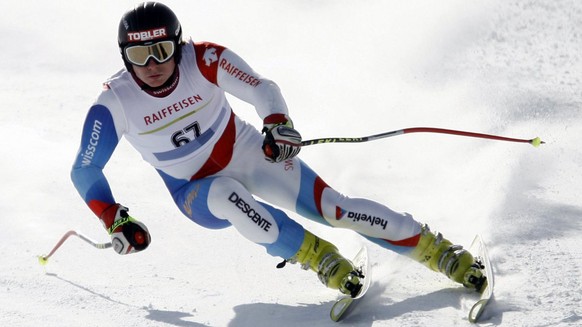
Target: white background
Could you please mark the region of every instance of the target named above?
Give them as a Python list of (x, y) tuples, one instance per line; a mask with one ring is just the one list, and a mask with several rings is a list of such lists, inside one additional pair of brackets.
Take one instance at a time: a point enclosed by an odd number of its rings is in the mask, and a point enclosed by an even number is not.
[[(581, 103), (582, 4), (576, 0), (443, 1), (250, 0), (246, 1), (166, 1), (181, 20), (185, 34), (197, 41), (212, 41), (233, 49), (260, 73), (278, 82), (286, 98), (296, 126), (306, 139), (328, 136), (362, 136), (409, 127), (430, 126), (525, 138), (541, 137), (547, 143), (537, 149), (528, 145), (435, 134), (413, 134), (361, 144), (329, 144), (303, 148), (301, 155), (329, 184), (349, 196), (372, 198), (398, 211), (407, 211), (455, 242), (468, 246), (476, 232), (482, 234), (489, 246), (496, 275), (496, 297), (484, 315), (484, 326), (578, 326), (582, 324), (581, 265), (582, 118)], [(47, 253), (67, 230), (77, 230), (101, 242), (109, 241), (106, 232), (77, 194), (69, 178), (86, 112), (101, 89), (101, 82), (122, 67), (116, 43), (118, 18), (134, 1), (48, 1), (11, 1), (1, 7), (0, 113), (0, 326), (335, 326), (327, 316), (336, 293), (320, 285), (314, 273), (300, 270), (297, 266), (275, 269), (279, 259), (268, 256), (264, 249), (241, 238), (234, 229), (215, 231), (202, 229), (181, 215), (155, 172), (123, 141), (105, 170), (117, 200), (130, 208), (132, 215), (147, 224), (154, 240), (146, 252), (122, 257), (110, 250), (98, 250), (73, 237), (42, 267), (36, 257)], [(363, 244), (369, 244), (375, 282), (361, 306), (341, 326), (469, 326), (465, 313), (473, 296), (461, 287), (411, 261), (366, 242), (351, 231), (331, 229), (290, 213), (293, 218), (334, 243), (349, 257)], [(261, 124), (250, 105), (231, 99), (236, 113), (255, 124)]]

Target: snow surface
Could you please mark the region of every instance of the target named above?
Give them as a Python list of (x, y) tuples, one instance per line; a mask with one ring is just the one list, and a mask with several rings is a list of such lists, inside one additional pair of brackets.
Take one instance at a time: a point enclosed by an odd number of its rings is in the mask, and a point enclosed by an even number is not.
[[(571, 0), (312, 1), (249, 0), (245, 1), (167, 1), (181, 19), (186, 35), (226, 45), (246, 59), (257, 71), (275, 80), (282, 87), (296, 125), (306, 139), (327, 136), (362, 136), (414, 126), (432, 126), (527, 138), (539, 136), (547, 143), (537, 149), (528, 145), (434, 134), (414, 134), (361, 144), (319, 145), (303, 149), (301, 156), (329, 183), (347, 195), (372, 198), (398, 211), (407, 211), (457, 243), (468, 246), (476, 232), (482, 233), (490, 248), (496, 276), (496, 296), (484, 315), (484, 326), (582, 326), (581, 216), (582, 116), (582, 2)], [(2, 143), (0, 221), (0, 326), (335, 326), (327, 316), (336, 293), (320, 285), (314, 274), (292, 266), (275, 270), (279, 259), (268, 256), (262, 248), (243, 239), (234, 230), (206, 231), (181, 216), (155, 172), (123, 141), (106, 170), (117, 199), (132, 209), (131, 214), (146, 223), (154, 237), (150, 249), (137, 255), (119, 256), (111, 250), (97, 250), (76, 238), (69, 239), (43, 268), (36, 257), (47, 253), (67, 230), (76, 230), (105, 243), (108, 237), (76, 192), (68, 178), (86, 111), (100, 90), (100, 83), (122, 66), (115, 41), (119, 17), (133, 2), (124, 0), (80, 1), (7, 1), (0, 15), (1, 53), (0, 74), (0, 139)], [(341, 326), (469, 326), (465, 313), (472, 296), (443, 277), (407, 259), (366, 242), (351, 231), (333, 229), (290, 214), (313, 231), (335, 242), (348, 257), (354, 255), (362, 244), (369, 244), (375, 279), (368, 297)], [(233, 98), (234, 111), (254, 124), (260, 124), (252, 107)]]

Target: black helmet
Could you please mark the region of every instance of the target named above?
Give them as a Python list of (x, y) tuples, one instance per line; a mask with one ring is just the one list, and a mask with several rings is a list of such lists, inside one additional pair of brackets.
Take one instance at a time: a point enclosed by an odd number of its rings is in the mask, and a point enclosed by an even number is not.
[(182, 30), (181, 25), (177, 17), (171, 9), (162, 3), (156, 2), (144, 2), (127, 11), (122, 17), (119, 24), (118, 33), (118, 43), (122, 57), (127, 68), (131, 70), (131, 65), (125, 56), (124, 50), (127, 46), (134, 45), (145, 45), (165, 40), (170, 40), (174, 41), (175, 51), (174, 57), (177, 64), (179, 63), (181, 55), (182, 35)]

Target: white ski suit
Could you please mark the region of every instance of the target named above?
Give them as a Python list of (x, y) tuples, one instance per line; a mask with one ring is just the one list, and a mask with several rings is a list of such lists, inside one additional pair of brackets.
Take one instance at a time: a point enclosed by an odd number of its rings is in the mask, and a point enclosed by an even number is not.
[(182, 56), (170, 86), (152, 93), (142, 89), (136, 77), (124, 69), (108, 80), (103, 91), (89, 110), (83, 129), (81, 143), (71, 174), (75, 187), (97, 217), (116, 200), (102, 171), (123, 135), (159, 173), (181, 211), (193, 221), (207, 228), (217, 229), (232, 225), (246, 238), (265, 247), (270, 254), (288, 259), (297, 252), (303, 241), (304, 228), (275, 206), (296, 212), (313, 220), (333, 226), (352, 229), (384, 247), (403, 253), (411, 251), (417, 244), (422, 226), (409, 215), (395, 212), (385, 206), (369, 200), (349, 198), (339, 193), (322, 180), (316, 173), (297, 157), (278, 163), (271, 163), (265, 160), (261, 147), (264, 139), (257, 129), (238, 118), (225, 98), (225, 91), (253, 105), (262, 119), (272, 114), (288, 114), (288, 110), (277, 84), (261, 76), (231, 50), (213, 43), (196, 43), (189, 41), (181, 47)]

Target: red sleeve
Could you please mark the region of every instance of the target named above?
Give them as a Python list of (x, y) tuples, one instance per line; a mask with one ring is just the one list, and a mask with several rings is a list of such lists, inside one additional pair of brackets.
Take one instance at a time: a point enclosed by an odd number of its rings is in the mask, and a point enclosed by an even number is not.
[(202, 74), (206, 79), (212, 83), (217, 85), (218, 60), (222, 53), (226, 48), (217, 44), (209, 42), (199, 42), (194, 44), (197, 65)]

